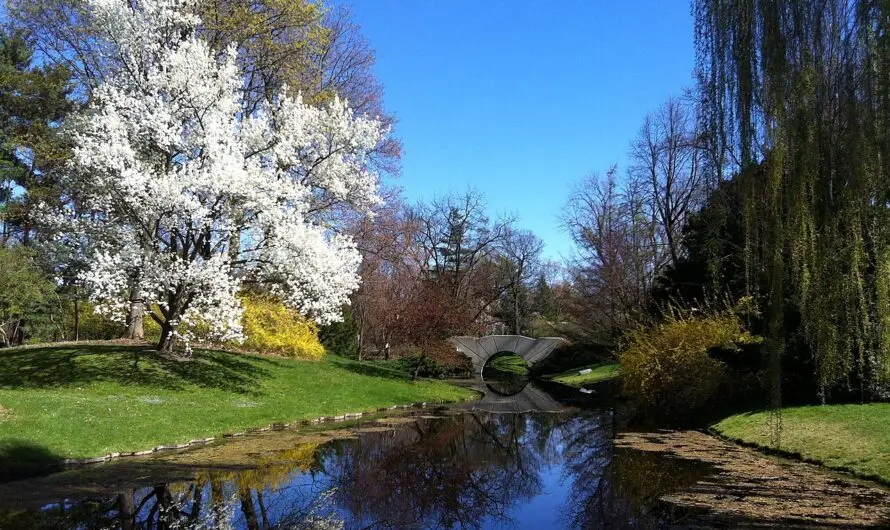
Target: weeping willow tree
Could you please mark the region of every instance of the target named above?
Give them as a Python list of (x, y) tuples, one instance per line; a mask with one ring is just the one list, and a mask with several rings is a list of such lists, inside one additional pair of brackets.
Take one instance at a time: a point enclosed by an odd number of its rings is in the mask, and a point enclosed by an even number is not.
[(855, 391), (862, 400), (887, 398), (890, 384), (890, 32), (890, 0), (692, 0), (696, 26), (697, 69), (703, 106), (702, 121), (709, 134), (712, 165), (721, 174), (744, 175), (745, 266), (749, 288), (764, 294), (768, 324), (768, 354), (773, 392), (773, 405), (778, 406), (788, 306), (796, 305), (823, 401), (837, 391)]

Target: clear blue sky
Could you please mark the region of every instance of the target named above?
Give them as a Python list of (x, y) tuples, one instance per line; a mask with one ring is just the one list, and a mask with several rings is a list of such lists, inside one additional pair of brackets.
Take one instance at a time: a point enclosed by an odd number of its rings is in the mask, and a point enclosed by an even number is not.
[(602, 171), (625, 160), (628, 146), (647, 112), (691, 84), (694, 61), (692, 20), (687, 0), (645, 0), (634, 2), (599, 0), (555, 0), (546, 2), (525, 0), (337, 0), (352, 6), (355, 18), (377, 53), (376, 73), (385, 87), (385, 104), (399, 119), (396, 132), (404, 144), (403, 175), (398, 181), (410, 199), (427, 198), (473, 186), (485, 193), (492, 213), (517, 213), (521, 227), (533, 230), (546, 242), (548, 258), (568, 254), (572, 245), (560, 229), (557, 217), (573, 183), (594, 170)]

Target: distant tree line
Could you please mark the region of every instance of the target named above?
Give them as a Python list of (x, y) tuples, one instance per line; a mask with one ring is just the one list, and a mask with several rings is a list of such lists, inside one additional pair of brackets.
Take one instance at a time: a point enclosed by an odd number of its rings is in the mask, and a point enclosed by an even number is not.
[(492, 218), (486, 214), (486, 204), (481, 192), (470, 190), (408, 205), (394, 191), (371, 219), (360, 219), (354, 228), (363, 256), (361, 268), (362, 284), (353, 297), (346, 321), (323, 330), (323, 337), (339, 351), (349, 351), (360, 358), (394, 358), (406, 356), (427, 356), (447, 364), (463, 364), (463, 360), (445, 340), (453, 335), (520, 334), (533, 336), (550, 331), (560, 317), (558, 268), (542, 258), (543, 243), (534, 233), (517, 228), (515, 219), (508, 216)]

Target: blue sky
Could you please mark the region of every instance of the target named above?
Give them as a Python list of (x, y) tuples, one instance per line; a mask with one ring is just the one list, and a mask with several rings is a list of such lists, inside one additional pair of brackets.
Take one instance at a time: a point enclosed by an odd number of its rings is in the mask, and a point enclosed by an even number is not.
[(547, 257), (557, 258), (570, 252), (571, 245), (556, 219), (573, 184), (594, 170), (601, 171), (625, 160), (628, 146), (647, 112), (691, 85), (694, 62), (692, 18), (687, 0), (646, 0), (631, 2), (597, 0), (556, 0), (547, 2), (523, 0), (342, 0), (351, 6), (358, 24), (377, 52), (376, 74), (385, 87), (385, 104), (399, 119), (396, 132), (404, 144), (403, 175), (397, 180), (409, 199), (428, 198), (473, 186), (484, 192), (492, 213), (516, 213), (521, 227), (533, 230), (547, 243)]

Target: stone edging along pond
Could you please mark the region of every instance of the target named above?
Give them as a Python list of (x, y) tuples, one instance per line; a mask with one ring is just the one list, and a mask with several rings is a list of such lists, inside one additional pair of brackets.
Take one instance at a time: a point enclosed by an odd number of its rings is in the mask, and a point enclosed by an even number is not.
[(337, 423), (360, 418), (366, 415), (408, 409), (422, 409), (430, 405), (442, 405), (472, 401), (479, 398), (477, 397), (455, 401), (441, 401), (418, 402), (401, 405), (393, 405), (389, 407), (381, 407), (374, 410), (342, 414), (333, 416), (322, 416), (312, 419), (300, 420), (293, 422), (276, 422), (260, 428), (255, 428), (233, 433), (226, 433), (218, 437), (211, 437), (192, 440), (186, 443), (170, 445), (160, 445), (148, 450), (127, 452), (113, 452), (103, 456), (90, 458), (72, 458), (60, 459), (57, 465), (64, 468), (93, 465), (123, 458), (143, 456), (192, 448), (206, 445), (219, 439), (226, 439), (273, 431), (278, 431), (325, 423)]

